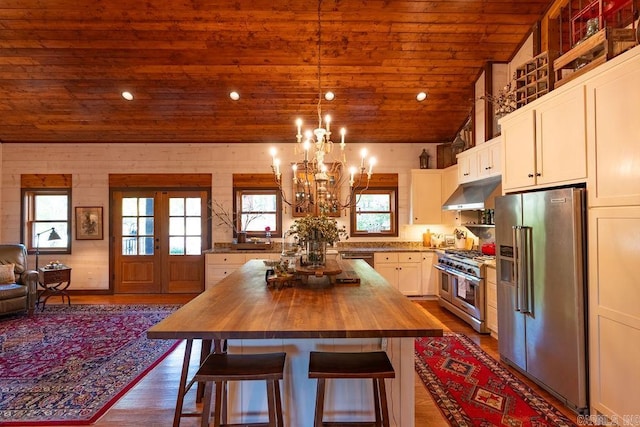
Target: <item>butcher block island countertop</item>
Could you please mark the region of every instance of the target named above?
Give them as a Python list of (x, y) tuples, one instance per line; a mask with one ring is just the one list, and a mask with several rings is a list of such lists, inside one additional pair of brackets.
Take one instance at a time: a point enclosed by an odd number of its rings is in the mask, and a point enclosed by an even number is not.
[(229, 339), (304, 338), (354, 338), (442, 336), (442, 329), (435, 326), (421, 309), (391, 286), (374, 270), (361, 260), (341, 261), (344, 270), (353, 270), (360, 278), (361, 284), (335, 284), (315, 283), (280, 289), (267, 288), (265, 281), (266, 268), (261, 260), (251, 260), (239, 269), (148, 330), (148, 337), (166, 339), (181, 338)]
[[(309, 352), (314, 351), (386, 351), (394, 367), (396, 377), (387, 381), (387, 392), (392, 426), (415, 427), (415, 381), (414, 336), (442, 336), (443, 330), (436, 326), (422, 310), (392, 286), (363, 260), (341, 261), (342, 271), (352, 271), (360, 277), (360, 284), (329, 284), (328, 280), (281, 289), (267, 288), (265, 281), (266, 268), (261, 260), (251, 260), (148, 330), (147, 337), (161, 339), (188, 339), (181, 384), (186, 384), (188, 373), (184, 368), (190, 361), (192, 339), (212, 340), (227, 339), (230, 353), (287, 352), (282, 401), (285, 425), (300, 427), (313, 427), (316, 381), (308, 378)], [(325, 421), (369, 421), (373, 416), (371, 380), (332, 380), (325, 402)], [(229, 389), (228, 417), (231, 423), (262, 422), (268, 417), (264, 384), (253, 381), (239, 383)]]

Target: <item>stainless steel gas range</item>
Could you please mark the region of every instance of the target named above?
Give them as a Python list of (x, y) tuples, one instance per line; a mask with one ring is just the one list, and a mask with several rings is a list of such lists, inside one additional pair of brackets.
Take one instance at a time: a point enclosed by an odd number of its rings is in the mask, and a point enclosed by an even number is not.
[(438, 262), (434, 266), (438, 274), (439, 304), (460, 317), (472, 326), (478, 333), (489, 333), (486, 323), (486, 297), (485, 274), (486, 269), (485, 262), (496, 258), (494, 256), (484, 255), (480, 251), (451, 249), (438, 254)]

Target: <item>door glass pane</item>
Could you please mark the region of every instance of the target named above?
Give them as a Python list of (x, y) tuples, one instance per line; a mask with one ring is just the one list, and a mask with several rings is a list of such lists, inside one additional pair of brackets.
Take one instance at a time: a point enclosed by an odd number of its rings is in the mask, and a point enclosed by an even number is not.
[(153, 255), (154, 251), (154, 241), (153, 237), (140, 237), (139, 240), (139, 255)]
[(189, 255), (200, 255), (201, 251), (201, 237), (187, 237), (186, 240), (186, 254)]
[(186, 218), (186, 230), (185, 234), (191, 236), (201, 236), (201, 220), (198, 216), (198, 218), (193, 218), (189, 217), (191, 218)]
[(136, 216), (137, 214), (137, 205), (138, 199), (136, 198), (123, 198), (122, 201), (122, 215), (125, 216)]
[(174, 216), (178, 215), (182, 216), (185, 212), (185, 202), (183, 198), (171, 198), (169, 202), (169, 208), (170, 216)]
[(186, 201), (186, 215), (189, 216), (195, 216), (200, 217), (201, 215), (201, 199), (199, 198), (187, 198)]
[(137, 255), (137, 239), (134, 237), (123, 237), (122, 240), (122, 254), (125, 255)]
[(154, 212), (154, 199), (152, 198), (140, 198), (138, 203), (139, 207), (139, 211), (138, 215), (143, 216), (153, 216)]
[(152, 216), (151, 218), (147, 217), (141, 217), (143, 218), (139, 218), (139, 225), (138, 234), (141, 235), (153, 235), (154, 233), (154, 219)]
[(169, 223), (169, 235), (172, 236), (177, 236), (175, 235), (183, 236), (185, 233), (185, 229), (184, 218), (182, 217), (171, 217)]
[(169, 253), (172, 255), (184, 255), (185, 253), (184, 241), (184, 237), (180, 236), (181, 237), (170, 237), (169, 240), (169, 246), (170, 244)]

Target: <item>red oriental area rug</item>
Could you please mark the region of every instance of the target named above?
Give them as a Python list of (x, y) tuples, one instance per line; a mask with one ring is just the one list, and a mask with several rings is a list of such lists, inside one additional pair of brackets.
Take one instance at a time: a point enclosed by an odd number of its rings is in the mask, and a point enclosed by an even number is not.
[(176, 305), (48, 305), (43, 312), (36, 312), (34, 316), (18, 315), (0, 318), (0, 425), (39, 425), (89, 425), (96, 420), (172, 350), (178, 343), (173, 340), (150, 340), (146, 338), (146, 330), (180, 307)]
[(555, 427), (576, 425), (543, 398), (521, 381), (464, 335), (447, 333), (442, 338), (420, 338), (415, 340), (416, 362), (416, 371), (433, 397), (443, 414), (452, 426), (510, 426)]

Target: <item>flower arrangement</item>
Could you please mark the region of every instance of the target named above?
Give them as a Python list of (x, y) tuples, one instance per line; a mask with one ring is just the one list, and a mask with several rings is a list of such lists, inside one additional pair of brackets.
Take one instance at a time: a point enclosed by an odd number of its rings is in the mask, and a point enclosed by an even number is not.
[(332, 244), (340, 240), (340, 236), (347, 236), (346, 227), (338, 228), (337, 221), (324, 215), (316, 216), (309, 215), (303, 218), (296, 219), (289, 230), (290, 235), (294, 237), (300, 244), (313, 240), (323, 241)]
[(503, 89), (499, 90), (497, 95), (486, 94), (479, 99), (485, 99), (494, 106), (495, 117), (500, 118), (516, 110), (517, 108), (516, 93), (512, 86), (513, 82), (511, 80)]

